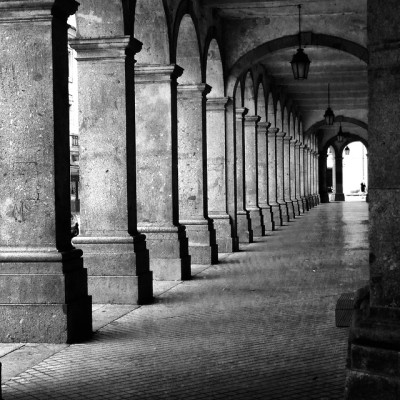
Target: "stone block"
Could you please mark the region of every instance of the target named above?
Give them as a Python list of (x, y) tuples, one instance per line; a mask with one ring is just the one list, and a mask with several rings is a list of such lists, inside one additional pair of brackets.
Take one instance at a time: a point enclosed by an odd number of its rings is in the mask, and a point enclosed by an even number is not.
[(156, 280), (170, 280), (174, 281), (187, 280), (191, 278), (191, 256), (187, 255), (186, 257), (176, 258), (150, 258), (150, 267)]

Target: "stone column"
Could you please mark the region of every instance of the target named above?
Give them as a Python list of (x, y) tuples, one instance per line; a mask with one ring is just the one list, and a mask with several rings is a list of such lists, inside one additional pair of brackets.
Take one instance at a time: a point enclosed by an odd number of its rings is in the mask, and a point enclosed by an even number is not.
[(177, 156), (177, 78), (182, 74), (182, 69), (175, 65), (135, 65), (135, 75), (137, 176), (138, 230), (146, 235), (147, 246), (150, 253), (150, 267), (156, 280), (174, 280), (189, 279), (191, 275), (190, 257), (188, 251), (188, 240), (186, 236), (185, 227), (179, 223), (179, 205)]
[(314, 154), (314, 187), (315, 199), (316, 205), (320, 204), (319, 188), (318, 184), (319, 180), (319, 156), (318, 151), (315, 151)]
[(33, 1), (0, 1), (0, 51), (2, 63), (2, 89), (0, 93), (0, 105), (2, 117), (0, 140), (1, 155), (0, 160), (1, 179), (0, 188), (0, 342), (36, 342), (61, 343), (88, 340), (92, 333), (91, 298), (88, 294), (87, 271), (83, 267), (82, 251), (74, 248), (71, 244), (70, 219), (71, 215), (70, 198), (68, 69), (67, 17), (77, 11), (78, 2), (71, 1), (41, 1), (31, 7)]
[(300, 146), (301, 146), (300, 142), (296, 141), (295, 146), (295, 153), (296, 173), (296, 178), (295, 176), (296, 182), (296, 199), (299, 216), (303, 213), (303, 210), (301, 198), (301, 174), (300, 167), (301, 169), (300, 160)]
[(308, 147), (307, 150), (307, 197), (309, 205), (309, 209), (310, 208), (314, 207), (312, 191), (313, 189), (313, 182), (312, 178), (313, 174), (312, 155), (312, 151), (311, 147)]
[(284, 138), (287, 133), (281, 132), (276, 133), (276, 160), (277, 182), (277, 203), (279, 204), (280, 212), (282, 218), (282, 222), (289, 222), (289, 214), (287, 205), (285, 201), (285, 192), (284, 194), (285, 186), (285, 175), (284, 152)]
[(400, 142), (398, 134), (400, 122), (399, 114), (400, 80), (399, 60), (400, 56), (400, 3), (394, 0), (384, 3), (378, 0), (368, 0), (368, 39), (369, 61), (368, 71), (369, 91), (368, 141), (369, 183), (368, 193), (369, 199), (369, 232), (370, 254), (369, 258), (370, 280), (369, 286), (358, 292), (355, 315), (353, 317), (350, 335), (345, 396), (346, 400), (376, 399), (395, 400), (399, 399), (400, 389), (399, 369), (400, 349), (400, 232), (399, 215), (400, 193)]
[(337, 156), (335, 160), (336, 160), (335, 164), (336, 168), (336, 186), (335, 201), (345, 201), (345, 196), (343, 192), (343, 158), (340, 154), (340, 156)]
[(74, 243), (84, 251), (84, 257), (89, 275), (89, 289), (95, 303), (144, 304), (152, 300), (152, 275), (149, 269), (149, 259), (144, 235), (138, 233), (137, 229), (135, 141), (133, 76), (134, 72), (134, 54), (141, 49), (141, 43), (127, 36), (108, 38), (75, 39), (70, 43), (77, 53), (79, 87), (78, 92), (80, 137), (81, 223), (80, 235), (74, 239)]
[(325, 151), (325, 153), (324, 154), (320, 154), (319, 161), (319, 191), (322, 204), (323, 203), (329, 203), (329, 197), (327, 187), (327, 160), (328, 156)]
[(248, 211), (254, 236), (265, 236), (265, 230), (262, 212), (258, 204), (258, 166), (257, 168), (258, 158), (257, 127), (260, 117), (258, 116), (251, 116), (245, 115), (245, 138), (244, 142), (245, 154), (244, 160), (245, 160), (244, 170), (245, 192), (245, 209)]
[(257, 148), (258, 152), (258, 204), (262, 212), (265, 229), (267, 231), (272, 231), (274, 227), (271, 207), (269, 203), (269, 197), (268, 190), (269, 186), (268, 169), (268, 129), (271, 123), (267, 122), (259, 122), (257, 128), (258, 144)]
[(248, 108), (236, 108), (236, 141), (237, 185), (237, 232), (240, 242), (247, 243), (253, 243), (253, 233), (249, 213), (245, 207), (245, 139), (244, 134), (245, 130), (244, 123), (244, 118), (248, 111)]
[(207, 157), (208, 201), (209, 217), (213, 219), (216, 232), (216, 239), (218, 246), (218, 251), (224, 253), (233, 251), (234, 247), (234, 240), (232, 226), (232, 221), (227, 212), (227, 192), (226, 169), (226, 143), (225, 120), (225, 109), (228, 99), (227, 97), (219, 98), (212, 97), (207, 99)]
[(205, 119), (206, 111), (206, 96), (211, 88), (207, 84), (178, 85), (178, 166), (179, 188), (179, 211), (180, 223), (186, 226), (187, 234), (189, 241), (189, 250), (193, 264), (212, 264), (218, 262), (218, 249), (213, 222), (208, 216), (207, 191), (207, 143)]
[(276, 136), (279, 131), (279, 128), (270, 128), (268, 131), (268, 193), (269, 203), (271, 207), (271, 216), (273, 223), (274, 231), (276, 226), (281, 226), (283, 223), (279, 205), (277, 201), (277, 174), (276, 151)]
[(290, 200), (293, 206), (294, 213), (294, 217), (300, 215), (298, 204), (296, 196), (296, 146), (297, 140), (291, 140), (290, 143)]
[(295, 219), (295, 213), (293, 203), (291, 199), (291, 164), (290, 143), (293, 137), (289, 136), (285, 136), (283, 141), (284, 151), (284, 200), (286, 204), (288, 212), (288, 219)]
[(306, 184), (307, 180), (306, 178), (307, 174), (306, 153), (307, 146), (303, 144), (301, 144), (300, 149), (300, 180), (301, 194), (301, 198), (303, 213), (309, 210), (308, 208), (308, 204), (306, 196), (307, 190)]
[(226, 115), (225, 113), (226, 121), (226, 172), (227, 186), (226, 190), (227, 196), (227, 211), (230, 218), (231, 219), (233, 251), (239, 251), (239, 240), (237, 232), (237, 181), (236, 176), (237, 172), (236, 133), (236, 122), (235, 107), (233, 99), (229, 98), (229, 99), (226, 105)]

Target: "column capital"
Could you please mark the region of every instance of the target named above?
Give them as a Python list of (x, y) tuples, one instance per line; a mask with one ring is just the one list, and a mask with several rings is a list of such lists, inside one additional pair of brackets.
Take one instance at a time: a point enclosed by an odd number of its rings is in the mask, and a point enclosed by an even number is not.
[(258, 132), (260, 133), (267, 134), (270, 126), (271, 125), (270, 122), (259, 122), (257, 126), (258, 128)]
[(300, 143), (299, 147), (301, 150), (305, 150), (307, 146), (302, 143)]
[(185, 97), (191, 98), (195, 96), (204, 96), (211, 92), (211, 86), (208, 85), (204, 83), (200, 83), (198, 84), (194, 84), (186, 85), (178, 84), (178, 88), (177, 89), (179, 94), (184, 96)]
[(184, 69), (175, 64), (159, 65), (151, 65), (135, 64), (135, 77), (137, 83), (169, 81), (177, 78), (182, 75)]
[(270, 127), (268, 130), (268, 136), (273, 136), (274, 138), (279, 131), (279, 128), (275, 127), (270, 128), (272, 127)]
[(277, 132), (276, 134), (276, 138), (282, 140), (283, 140), (283, 139), (286, 135), (286, 133), (284, 132)]
[(74, 0), (21, 0), (17, 1), (11, 0), (0, 0), (0, 22), (9, 22), (46, 20), (50, 20), (52, 16), (60, 19), (66, 22), (69, 16), (75, 14), (80, 4)]
[(245, 118), (245, 124), (248, 125), (254, 125), (258, 123), (260, 121), (261, 117), (257, 115), (246, 115)]
[(229, 99), (228, 97), (208, 97), (207, 100), (206, 107), (207, 105), (207, 111), (224, 111)]
[(141, 42), (126, 35), (122, 36), (93, 38), (86, 38), (72, 39), (70, 42), (71, 47), (77, 52), (76, 60), (79, 62), (84, 61), (90, 61), (94, 60), (99, 61), (117, 61), (124, 62), (126, 55), (130, 55), (135, 54), (141, 50), (142, 46)]
[(290, 142), (292, 139), (292, 137), (290, 136), (285, 136), (284, 139), (284, 141), (286, 141)]
[(242, 108), (236, 108), (235, 112), (237, 121), (238, 120), (243, 119), (248, 112), (248, 109), (244, 107), (240, 107)]

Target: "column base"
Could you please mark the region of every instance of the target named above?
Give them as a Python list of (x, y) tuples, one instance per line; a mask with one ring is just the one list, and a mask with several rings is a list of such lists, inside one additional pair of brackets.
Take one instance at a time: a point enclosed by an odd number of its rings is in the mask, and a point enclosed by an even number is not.
[(301, 198), (301, 200), (303, 212), (304, 213), (310, 209), (309, 206), (308, 199), (306, 197), (302, 197), (304, 198)]
[[(400, 368), (398, 360), (400, 359), (400, 309), (387, 307), (367, 307), (364, 301), (364, 309), (355, 309), (349, 339), (349, 351), (347, 365), (347, 374), (345, 386), (345, 400), (396, 400), (400, 398)], [(369, 300), (365, 300), (368, 305)]]
[(345, 201), (345, 195), (342, 193), (335, 193), (334, 201)]
[(145, 235), (128, 236), (128, 235), (119, 237), (92, 237), (78, 236), (73, 239), (73, 243), (83, 250), (85, 265), (88, 271), (89, 292), (93, 298), (93, 303), (102, 304), (147, 304), (153, 302), (153, 297), (152, 274), (149, 268), (149, 253), (146, 247)]
[(263, 218), (263, 216), (261, 212), (261, 209), (257, 207), (258, 208), (248, 208), (247, 210), (249, 214), (250, 221), (253, 233), (253, 238), (258, 237), (265, 236), (265, 228)]
[(87, 271), (83, 266), (82, 252), (78, 250), (60, 253), (54, 250), (46, 249), (22, 249), (0, 251), (0, 342), (62, 343), (73, 343), (80, 342), (90, 339), (92, 334), (92, 303), (91, 298), (88, 294)]
[(302, 209), (301, 202), (298, 198), (294, 199), (293, 203), (295, 211), (296, 216), (300, 216), (302, 213)]
[(172, 225), (168, 226), (148, 226), (144, 225), (137, 228), (140, 232), (146, 235), (146, 241), (150, 256), (150, 269), (155, 280), (187, 280), (191, 278), (191, 258), (189, 254), (188, 239), (186, 235), (185, 227), (181, 225), (177, 226)]
[(291, 199), (290, 201), (286, 201), (288, 211), (289, 219), (295, 219), (296, 213), (295, 215), (295, 210), (293, 201)]
[(253, 243), (253, 233), (251, 225), (251, 221), (249, 217), (249, 213), (246, 211), (237, 211), (237, 232), (239, 239), (239, 243)]
[(279, 203), (280, 212), (282, 220), (282, 226), (285, 222), (289, 222), (290, 220), (289, 211), (286, 202), (281, 201), (283, 202), (281, 203)]
[(271, 209), (271, 217), (273, 221), (274, 231), (279, 226), (283, 226), (283, 222), (281, 212), (279, 205), (280, 204), (272, 204), (270, 205)]
[(191, 258), (191, 263), (194, 264), (206, 264), (205, 265), (218, 263), (218, 246), (216, 243), (216, 235), (212, 220), (201, 219), (197, 220), (183, 220), (179, 222), (186, 227), (189, 244), (189, 251)]
[(274, 230), (274, 222), (273, 218), (272, 209), (270, 205), (260, 205), (262, 216), (263, 214), (263, 217), (265, 232)]
[(232, 226), (232, 222), (228, 214), (210, 214), (209, 217), (213, 220), (214, 226), (216, 233), (216, 240), (218, 247), (218, 251), (221, 253), (230, 253), (235, 251), (235, 246), (238, 242), (238, 238), (234, 236)]
[(320, 203), (329, 203), (329, 194), (326, 192), (321, 192), (320, 195)]

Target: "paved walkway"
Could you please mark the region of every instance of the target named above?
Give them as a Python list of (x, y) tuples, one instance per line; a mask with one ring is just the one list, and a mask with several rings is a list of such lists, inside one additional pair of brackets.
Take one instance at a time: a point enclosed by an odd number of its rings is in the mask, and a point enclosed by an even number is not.
[(322, 204), (267, 237), (256, 238), (256, 243), (244, 246), (241, 252), (222, 256), (220, 264), (213, 266), (195, 266), (192, 281), (156, 283), (157, 298), (153, 305), (140, 307), (96, 306), (94, 312), (96, 332), (91, 342), (77, 345), (0, 345), (0, 360), (3, 364), (3, 400), (56, 399), (196, 399), (331, 400), (343, 398), (344, 371), (348, 328), (335, 328), (334, 311), (336, 302), (341, 293), (353, 291), (366, 283), (368, 277), (367, 218), (367, 203), (353, 202)]

